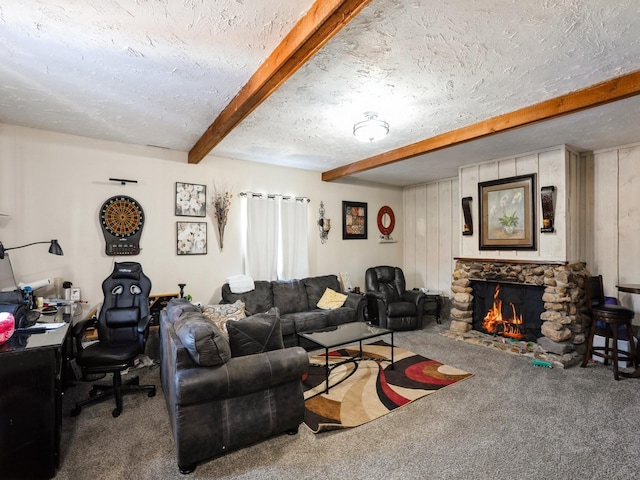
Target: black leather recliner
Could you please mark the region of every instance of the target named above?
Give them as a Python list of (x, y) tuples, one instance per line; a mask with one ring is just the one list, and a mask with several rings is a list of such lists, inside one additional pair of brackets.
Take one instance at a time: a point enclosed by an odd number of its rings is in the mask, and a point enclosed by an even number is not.
[(393, 330), (409, 330), (422, 328), (422, 324), (425, 296), (421, 291), (407, 291), (403, 272), (399, 267), (385, 266), (378, 266), (367, 269), (365, 277), (368, 317), (371, 322), (381, 327)]
[(155, 396), (156, 390), (155, 385), (139, 385), (138, 377), (130, 378), (122, 385), (121, 372), (134, 365), (134, 359), (144, 353), (151, 318), (149, 308), (149, 296), (151, 288), (151, 281), (143, 272), (140, 264), (135, 262), (115, 263), (113, 272), (102, 284), (104, 299), (97, 321), (98, 341), (83, 348), (82, 339), (84, 329), (97, 322), (87, 319), (77, 323), (73, 329), (77, 347), (76, 362), (82, 369), (84, 375), (113, 373), (113, 385), (94, 385), (90, 393), (90, 398), (77, 403), (70, 415), (78, 415), (84, 406), (96, 403), (115, 397), (116, 407), (111, 413), (115, 418), (122, 412), (123, 394), (146, 391), (149, 397)]

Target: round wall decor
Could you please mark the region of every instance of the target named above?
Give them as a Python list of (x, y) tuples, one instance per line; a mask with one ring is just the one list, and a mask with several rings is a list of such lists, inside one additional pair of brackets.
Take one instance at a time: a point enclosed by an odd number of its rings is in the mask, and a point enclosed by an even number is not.
[(385, 236), (389, 236), (393, 232), (395, 225), (395, 218), (393, 210), (388, 206), (384, 206), (380, 208), (377, 217), (377, 222), (378, 228), (381, 234)]
[(144, 213), (142, 208), (136, 200), (130, 197), (122, 195), (118, 195), (110, 198), (103, 203), (99, 213), (99, 219), (103, 234), (106, 242), (105, 253), (110, 256), (123, 255), (136, 255), (140, 253), (139, 242), (144, 224)]

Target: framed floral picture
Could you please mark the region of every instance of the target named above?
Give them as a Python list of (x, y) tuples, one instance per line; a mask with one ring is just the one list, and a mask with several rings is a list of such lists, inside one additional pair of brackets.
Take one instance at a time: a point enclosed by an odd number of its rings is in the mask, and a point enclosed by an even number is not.
[(531, 174), (478, 183), (480, 223), (479, 247), (481, 250), (514, 249), (536, 250), (535, 221), (536, 214), (535, 209), (535, 174)]
[(346, 201), (342, 202), (343, 223), (342, 227), (343, 233), (343, 239), (367, 239), (367, 203)]
[(181, 216), (206, 217), (206, 186), (203, 185), (179, 182), (176, 182), (175, 203), (175, 216)]
[(177, 222), (177, 255), (196, 255), (207, 254), (207, 222)]

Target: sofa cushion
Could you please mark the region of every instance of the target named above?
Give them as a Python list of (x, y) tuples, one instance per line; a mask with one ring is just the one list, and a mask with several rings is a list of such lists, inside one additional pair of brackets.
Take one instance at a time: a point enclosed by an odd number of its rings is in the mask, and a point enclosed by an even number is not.
[(283, 315), (283, 321), (288, 320), (293, 321), (295, 328), (295, 332), (298, 333), (311, 332), (319, 330), (331, 325), (328, 321), (331, 317), (331, 314), (335, 311), (328, 311), (316, 309), (311, 311), (293, 313), (289, 314)]
[(265, 313), (259, 313), (237, 321), (231, 321), (227, 323), (227, 327), (232, 356), (236, 357), (261, 353), (268, 351), (284, 348), (281, 331), (279, 314), (278, 309), (274, 308)]
[(342, 307), (347, 299), (347, 295), (339, 293), (329, 288), (327, 288), (321, 298), (317, 303), (317, 307), (324, 310), (331, 310)]
[(223, 364), (231, 358), (231, 349), (228, 341), (214, 324), (204, 318), (202, 314), (198, 312), (184, 312), (176, 322), (175, 320), (174, 327), (176, 334), (194, 362), (199, 365), (204, 366), (211, 366)]
[(301, 280), (305, 287), (309, 305), (313, 308), (316, 306), (327, 288), (329, 288), (337, 292), (340, 292), (340, 284), (336, 275), (326, 275), (324, 276), (308, 277)]
[(189, 302), (184, 298), (172, 298), (168, 303), (166, 307), (167, 317), (172, 324), (185, 312), (200, 312), (199, 308)]
[(339, 325), (352, 322), (357, 321), (356, 313), (354, 309), (349, 307), (341, 307), (334, 310), (328, 311), (324, 311), (328, 314), (327, 320), (327, 324), (332, 326)]
[(311, 332), (320, 330), (330, 326), (335, 326), (356, 321), (355, 316), (355, 311), (351, 308), (345, 307), (341, 307), (333, 310), (325, 310), (317, 309), (310, 311), (284, 315), (282, 317), (282, 323), (290, 319), (295, 325), (295, 332), (300, 333)]
[(271, 282), (267, 281), (254, 281), (255, 289), (245, 293), (232, 293), (229, 284), (225, 283), (222, 288), (222, 303), (231, 304), (239, 300), (244, 301), (246, 315), (251, 315), (262, 312), (266, 312), (274, 306), (272, 293)]
[(228, 339), (228, 334), (226, 326), (227, 321), (232, 320), (239, 320), (246, 317), (245, 310), (245, 304), (240, 299), (231, 304), (225, 304), (207, 305), (202, 308), (202, 315), (214, 323), (220, 330), (223, 335)]
[(301, 312), (309, 310), (309, 304), (307, 300), (307, 293), (305, 287), (301, 281), (297, 280), (291, 280), (287, 281), (271, 281), (273, 296), (273, 305), (278, 308), (281, 315), (294, 312)]

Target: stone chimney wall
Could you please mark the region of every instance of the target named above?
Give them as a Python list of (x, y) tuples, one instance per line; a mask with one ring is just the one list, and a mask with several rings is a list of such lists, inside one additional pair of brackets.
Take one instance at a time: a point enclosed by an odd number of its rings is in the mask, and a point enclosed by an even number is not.
[(463, 333), (471, 330), (473, 317), (473, 299), (471, 282), (475, 280), (544, 286), (543, 300), (545, 310), (541, 315), (543, 337), (539, 338), (537, 343), (547, 350), (572, 351), (585, 344), (586, 339), (585, 332), (591, 319), (585, 313), (585, 285), (590, 274), (582, 263), (564, 264), (530, 263), (513, 261), (474, 259), (457, 259), (452, 285), (451, 332)]

